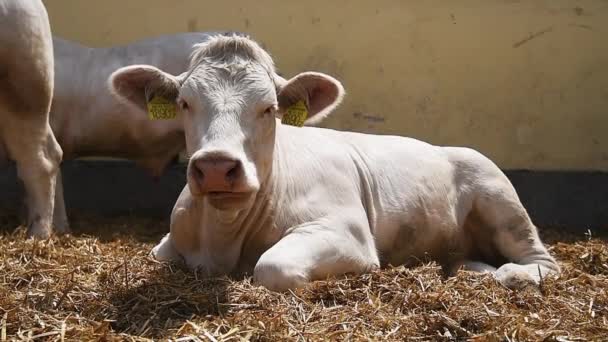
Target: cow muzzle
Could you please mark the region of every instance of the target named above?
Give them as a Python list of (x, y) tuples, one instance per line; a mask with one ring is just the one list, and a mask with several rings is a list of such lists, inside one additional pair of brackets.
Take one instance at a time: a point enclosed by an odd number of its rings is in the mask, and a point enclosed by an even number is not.
[(231, 207), (249, 198), (252, 191), (246, 186), (244, 169), (243, 164), (239, 159), (222, 153), (204, 153), (200, 154), (195, 154), (191, 159), (188, 166), (188, 181), (192, 195), (197, 196), (206, 196), (214, 207), (221, 209)]
[(190, 172), (201, 194), (229, 192), (233, 191), (236, 183), (242, 178), (243, 168), (241, 162), (235, 159), (227, 157), (212, 155), (191, 160), (190, 164)]

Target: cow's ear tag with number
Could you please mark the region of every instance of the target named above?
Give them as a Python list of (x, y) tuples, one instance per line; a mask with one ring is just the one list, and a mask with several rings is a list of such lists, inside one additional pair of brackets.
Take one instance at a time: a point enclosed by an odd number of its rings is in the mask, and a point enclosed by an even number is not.
[(299, 101), (288, 108), (280, 121), (284, 124), (299, 127), (303, 127), (304, 123), (308, 117), (308, 112), (306, 106), (303, 101)]
[(154, 96), (147, 104), (148, 114), (149, 118), (153, 120), (165, 120), (174, 119), (176, 116), (176, 104), (161, 96)]

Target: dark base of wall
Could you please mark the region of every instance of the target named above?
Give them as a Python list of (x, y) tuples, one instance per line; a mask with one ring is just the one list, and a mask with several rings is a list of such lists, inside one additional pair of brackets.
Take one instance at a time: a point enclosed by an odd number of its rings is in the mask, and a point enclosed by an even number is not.
[[(115, 161), (68, 161), (62, 167), (66, 202), (68, 213), (76, 211), (92, 212), (104, 215), (115, 215), (130, 214), (166, 218), (170, 213), (175, 201), (185, 184), (185, 167), (181, 165), (173, 165), (160, 179), (155, 180), (131, 162)], [(523, 171), (519, 170), (507, 170), (506, 173), (514, 185), (524, 205), (537, 225), (543, 227), (558, 227), (573, 231), (583, 232), (589, 229), (595, 231), (608, 229), (608, 173), (600, 172)], [(13, 210), (19, 208), (22, 196), (22, 188), (18, 183), (14, 166), (0, 169), (0, 208)]]

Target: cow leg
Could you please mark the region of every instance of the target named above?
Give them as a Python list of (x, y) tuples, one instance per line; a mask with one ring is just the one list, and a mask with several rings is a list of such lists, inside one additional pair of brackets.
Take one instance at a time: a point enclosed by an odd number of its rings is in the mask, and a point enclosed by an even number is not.
[(21, 129), (15, 129), (6, 135), (9, 152), (16, 163), (19, 178), (24, 182), (28, 210), (27, 231), (29, 237), (48, 238), (52, 231), (56, 175), (62, 156), (62, 151), (54, 136), (48, 123), (36, 125), (37, 121), (24, 121), (19, 125)]
[(162, 239), (160, 243), (154, 247), (150, 253), (152, 257), (159, 261), (165, 261), (170, 262), (183, 260), (173, 245), (171, 238), (171, 232), (164, 237)]
[(196, 254), (200, 249), (199, 241), (201, 240), (199, 235), (201, 220), (199, 207), (196, 205), (201, 202), (195, 200), (190, 193), (188, 185), (185, 185), (175, 204), (171, 214), (170, 233), (166, 234), (150, 253), (152, 257), (160, 261), (185, 261), (183, 256), (189, 254)]
[(496, 268), (488, 264), (482, 262), (474, 261), (467, 261), (462, 265), (464, 270), (475, 272), (484, 273), (494, 273), (496, 270)]
[(495, 243), (501, 253), (511, 262), (505, 264), (498, 268), (494, 274), (495, 278), (503, 285), (510, 288), (518, 288), (523, 287), (527, 283), (539, 284), (542, 279), (552, 274), (559, 274), (560, 268), (553, 257), (549, 253), (539, 238), (537, 230), (530, 220), (526, 215), (525, 219), (510, 226), (503, 226), (503, 229), (498, 230), (495, 237)]
[(329, 226), (324, 223), (309, 223), (294, 228), (291, 232), (263, 254), (257, 263), (254, 270), (254, 282), (274, 291), (284, 291), (304, 286), (308, 282), (346, 273), (362, 273), (379, 266), (379, 262), (369, 229), (362, 228), (368, 223), (359, 225), (353, 224), (333, 224)]
[(66, 234), (70, 232), (69, 222), (67, 216), (64, 197), (63, 190), (63, 186), (62, 175), (60, 166), (59, 166), (56, 177), (55, 196), (54, 210), (53, 219), (53, 224), (57, 233)]
[(506, 178), (500, 183), (494, 183), (486, 189), (485, 196), (478, 200), (477, 208), (478, 212), (490, 229), (494, 229), (492, 242), (500, 254), (510, 261), (497, 269), (494, 273), (495, 278), (503, 285), (510, 288), (519, 288), (528, 283), (539, 284), (542, 278), (552, 274), (559, 274), (560, 268), (553, 257), (549, 254), (539, 238), (537, 229), (533, 224), (510, 182)]

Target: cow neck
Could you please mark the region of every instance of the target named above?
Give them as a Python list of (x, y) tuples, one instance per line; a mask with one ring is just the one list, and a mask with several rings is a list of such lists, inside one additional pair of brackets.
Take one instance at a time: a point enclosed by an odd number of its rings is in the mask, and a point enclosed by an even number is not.
[(258, 225), (264, 225), (272, 215), (272, 210), (274, 207), (272, 204), (272, 198), (275, 184), (273, 175), (274, 167), (273, 166), (267, 176), (261, 183), (260, 188), (256, 194), (250, 205), (240, 210), (231, 212), (218, 210), (205, 202), (205, 207), (209, 212), (210, 218), (218, 223), (221, 227), (219, 230), (223, 239), (232, 239), (232, 241), (239, 241), (238, 237), (250, 234), (259, 231)]
[[(205, 248), (212, 254), (208, 255), (212, 263), (230, 269), (229, 274), (241, 270), (252, 271), (251, 261), (257, 259), (268, 246), (267, 240), (272, 240), (272, 244), (278, 240), (279, 236), (268, 230), (272, 228), (272, 191), (273, 177), (269, 176), (268, 181), (263, 182), (258, 192), (250, 205), (236, 213), (223, 213), (206, 203), (204, 207), (207, 211), (207, 218), (204, 225), (210, 228), (205, 234), (204, 240)], [(221, 245), (221, 249), (213, 248)]]
[(229, 241), (231, 246), (239, 249), (243, 254), (251, 246), (260, 244), (260, 240), (276, 240), (280, 237), (281, 233), (275, 230), (274, 223), (276, 204), (280, 199), (280, 189), (278, 189), (277, 177), (282, 168), (276, 157), (280, 154), (279, 137), (279, 125), (277, 125), (277, 131), (275, 131), (275, 144), (272, 152), (273, 156), (270, 169), (263, 179), (260, 180), (260, 187), (250, 205), (236, 213), (222, 213), (206, 203), (205, 208), (210, 211), (206, 216), (213, 220), (217, 219), (221, 227), (214, 228), (213, 237), (214, 240)]
[[(275, 143), (272, 152), (272, 159), (268, 173), (260, 181), (260, 187), (255, 196), (251, 205), (241, 211), (235, 221), (237, 227), (234, 227), (235, 235), (241, 235), (237, 231), (245, 232), (242, 235), (244, 239), (243, 243), (246, 244), (250, 241), (255, 239), (261, 233), (268, 233), (267, 236), (275, 236), (274, 232), (267, 231), (274, 228), (274, 220), (277, 201), (280, 194), (277, 187), (278, 185), (277, 180), (281, 167), (277, 161), (277, 155), (280, 154), (278, 134), (278, 125), (275, 131)], [(241, 247), (246, 248), (246, 246)]]

